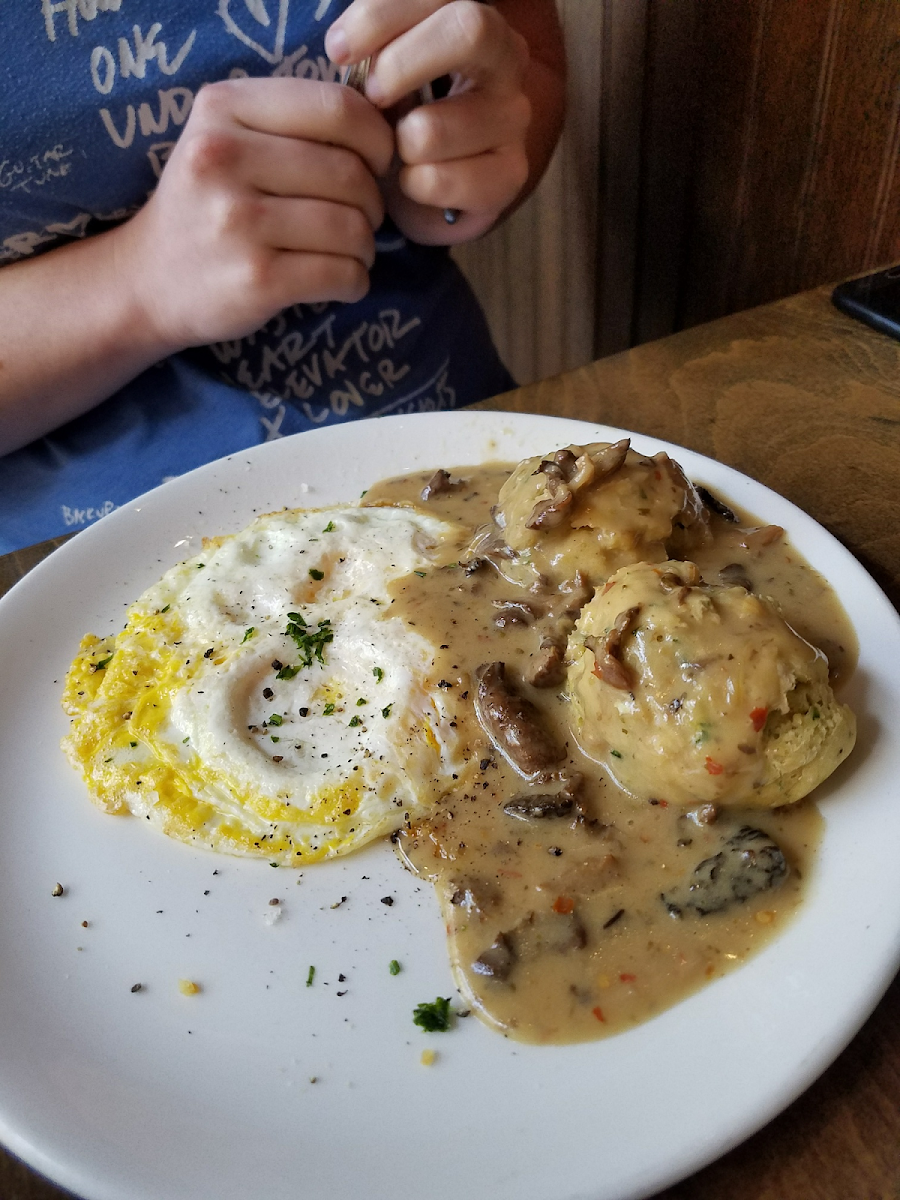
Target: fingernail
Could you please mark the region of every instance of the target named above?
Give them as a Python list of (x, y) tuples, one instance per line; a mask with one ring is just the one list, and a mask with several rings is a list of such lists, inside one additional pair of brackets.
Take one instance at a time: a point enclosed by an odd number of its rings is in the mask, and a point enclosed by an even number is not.
[(380, 85), (377, 78), (370, 73), (366, 81), (365, 94), (368, 100), (377, 106), (380, 104), (384, 97), (384, 90)]
[(326, 52), (332, 62), (340, 64), (349, 61), (350, 54), (348, 41), (346, 35), (341, 27), (337, 25), (332, 25), (326, 34), (325, 43)]

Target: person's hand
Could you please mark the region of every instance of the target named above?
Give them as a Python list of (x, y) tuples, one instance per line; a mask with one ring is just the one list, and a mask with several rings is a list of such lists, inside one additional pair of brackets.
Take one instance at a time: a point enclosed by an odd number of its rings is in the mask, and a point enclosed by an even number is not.
[[(365, 94), (380, 109), (389, 110), (432, 81), (450, 75), (453, 87), (445, 98), (412, 109), (400, 117), (395, 129), (400, 168), (384, 189), (388, 211), (403, 232), (418, 242), (443, 244), (476, 237), (487, 230), (513, 204), (530, 178), (526, 139), (532, 108), (522, 84), (529, 58), (526, 40), (495, 9), (470, 0), (355, 0), (326, 34), (326, 50), (333, 61), (342, 65), (373, 57)], [(459, 223), (451, 227), (444, 219), (444, 209), (460, 210)]]
[(134, 218), (116, 231), (122, 271), (131, 273), (137, 301), (166, 351), (246, 336), (288, 305), (333, 300), (355, 302), (367, 292), (375, 251), (373, 234), (383, 220), (384, 206), (376, 178), (387, 173), (394, 149), (393, 131), (383, 115), (364, 98), (337, 84), (287, 78), (261, 79), (239, 78), (202, 87), (154, 194)]

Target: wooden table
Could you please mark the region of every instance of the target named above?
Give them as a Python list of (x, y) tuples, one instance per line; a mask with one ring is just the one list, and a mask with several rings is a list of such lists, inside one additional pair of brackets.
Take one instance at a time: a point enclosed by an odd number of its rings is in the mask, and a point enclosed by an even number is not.
[[(831, 308), (828, 289), (820, 289), (681, 333), (502, 396), (480, 407), (559, 415), (600, 421), (669, 440), (730, 464), (793, 500), (846, 544), (880, 583), (896, 607), (900, 607), (900, 344), (865, 328)], [(659, 1200), (900, 1200), (900, 981), (898, 977), (858, 1037), (823, 1076), (787, 1110), (747, 1142), (691, 1178), (661, 1193)], [(5, 1200), (58, 1200), (67, 1195), (0, 1151), (0, 1196)], [(7, 589), (60, 540), (0, 559), (0, 591)]]

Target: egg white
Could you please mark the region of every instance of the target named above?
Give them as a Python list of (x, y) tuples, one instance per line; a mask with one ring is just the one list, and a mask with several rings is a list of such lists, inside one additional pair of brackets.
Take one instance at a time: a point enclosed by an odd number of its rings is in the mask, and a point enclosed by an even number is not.
[(460, 545), (461, 529), (411, 508), (341, 508), (285, 511), (264, 516), (237, 535), (210, 540), (200, 555), (173, 568), (130, 608), (125, 628), (114, 640), (86, 637), (68, 675), (64, 704), (73, 721), (63, 749), (83, 774), (95, 802), (107, 812), (137, 814), (173, 837), (221, 851), (262, 856), (280, 864), (301, 864), (356, 848), (427, 812), (466, 767), (456, 730), (454, 696), (434, 676), (435, 645), (391, 611), (390, 583), (413, 572), (440, 570)]

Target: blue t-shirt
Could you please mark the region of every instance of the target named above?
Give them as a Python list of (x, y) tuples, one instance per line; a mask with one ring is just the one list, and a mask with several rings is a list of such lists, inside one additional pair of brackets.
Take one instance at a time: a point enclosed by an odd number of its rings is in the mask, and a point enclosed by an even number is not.
[[(88, 413), (0, 460), (0, 553), (86, 526), (136, 495), (191, 468), (249, 445), (329, 423), (387, 414), (450, 409), (478, 401), (513, 385), (496, 354), (477, 302), (445, 250), (414, 245), (387, 222), (379, 232), (370, 293), (358, 304), (295, 305), (246, 338), (184, 352), (156, 365)], [(338, 71), (324, 53), (324, 33), (349, 0), (7, 0), (0, 11), (0, 34), (6, 49), (0, 69), (0, 265), (44, 252), (73, 238), (89, 236), (132, 215), (152, 192), (201, 84), (240, 74), (337, 80)]]

